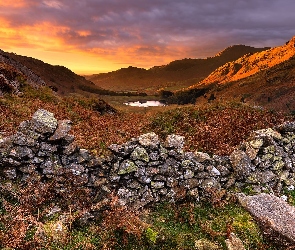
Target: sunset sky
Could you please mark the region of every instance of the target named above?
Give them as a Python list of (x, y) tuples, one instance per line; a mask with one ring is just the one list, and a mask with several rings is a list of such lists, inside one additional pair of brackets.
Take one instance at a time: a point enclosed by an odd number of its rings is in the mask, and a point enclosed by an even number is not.
[(221, 50), (231, 45), (238, 44), (250, 45), (255, 47), (276, 46), (281, 45), (295, 35), (295, 0), (289, 0), (146, 0), (0, 0), (0, 49), (7, 51), (40, 59), (54, 65), (63, 65), (80, 74), (107, 72), (131, 65), (138, 67), (149, 68), (156, 65), (162, 65), (176, 59), (189, 58), (202, 58), (214, 55)]

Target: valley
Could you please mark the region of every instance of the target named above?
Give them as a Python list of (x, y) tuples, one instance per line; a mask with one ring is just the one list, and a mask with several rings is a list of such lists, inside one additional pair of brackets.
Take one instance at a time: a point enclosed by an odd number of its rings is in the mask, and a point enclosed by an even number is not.
[[(263, 234), (258, 224), (237, 200), (236, 191), (251, 195), (261, 191), (270, 192), (274, 190), (287, 199), (290, 205), (295, 206), (294, 180), (294, 164), (288, 154), (294, 151), (295, 91), (295, 41), (293, 37), (286, 45), (273, 48), (255, 48), (243, 45), (230, 46), (213, 57), (202, 59), (184, 59), (174, 61), (166, 65), (143, 69), (131, 66), (112, 72), (87, 76), (80, 76), (63, 66), (53, 66), (33, 58), (0, 51), (0, 157), (2, 164), (0, 171), (0, 245), (20, 249), (33, 249), (40, 246), (50, 249), (163, 249), (192, 249), (206, 245), (214, 249), (226, 249), (226, 242), (234, 231), (248, 249), (277, 249), (277, 245)], [(130, 192), (136, 193), (144, 207), (139, 211), (130, 210), (118, 202), (118, 198), (115, 194), (134, 199)], [(178, 197), (175, 203), (157, 202), (159, 197), (168, 197), (172, 192), (172, 197)], [(148, 103), (165, 103), (165, 106), (144, 106)], [(37, 173), (37, 179), (28, 179), (33, 173)], [(152, 138), (137, 139), (152, 133)], [(57, 235), (55, 227), (63, 228)], [(155, 150), (147, 155), (150, 146)], [(124, 104), (137, 103), (140, 107)], [(182, 187), (193, 187), (190, 192)], [(73, 175), (66, 176), (67, 171), (72, 171)], [(195, 172), (189, 169), (195, 164)], [(176, 167), (180, 170), (175, 172), (171, 171)], [(172, 138), (168, 145), (166, 138)], [(249, 169), (255, 165), (255, 172)], [(18, 181), (15, 176), (23, 176)], [(176, 147), (181, 143), (181, 150)], [(156, 140), (155, 148), (152, 140)]]

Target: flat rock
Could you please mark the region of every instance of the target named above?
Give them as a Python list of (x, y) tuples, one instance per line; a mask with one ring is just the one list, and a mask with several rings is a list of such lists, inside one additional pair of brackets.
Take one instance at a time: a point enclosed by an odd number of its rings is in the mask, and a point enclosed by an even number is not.
[(258, 223), (263, 231), (264, 235), (266, 236), (275, 243), (281, 246), (288, 246), (295, 245), (295, 207), (290, 205), (282, 199), (273, 195), (262, 193), (257, 195), (251, 196), (247, 196), (243, 194), (238, 194), (238, 199), (241, 205), (247, 210), (248, 210)]

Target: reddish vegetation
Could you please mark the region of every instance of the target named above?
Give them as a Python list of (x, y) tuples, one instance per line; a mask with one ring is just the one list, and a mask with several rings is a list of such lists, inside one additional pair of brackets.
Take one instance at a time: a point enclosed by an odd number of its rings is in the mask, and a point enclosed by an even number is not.
[(157, 132), (164, 139), (168, 134), (175, 133), (186, 136), (186, 149), (194, 150), (198, 149), (203, 151), (220, 154), (228, 154), (243, 140), (249, 135), (252, 130), (263, 128), (271, 127), (282, 122), (287, 119), (284, 115), (258, 109), (239, 104), (233, 104), (209, 106), (201, 108), (193, 106), (186, 108), (171, 109), (165, 112), (131, 113), (120, 113), (113, 115), (110, 114), (102, 115), (92, 109), (90, 102), (85, 99), (71, 97), (63, 99), (51, 96), (45, 98), (41, 96), (33, 98), (30, 96), (11, 98), (0, 100), (0, 111), (2, 119), (0, 123), (0, 130), (5, 135), (12, 134), (21, 121), (29, 119), (37, 109), (42, 108), (54, 113), (57, 119), (69, 119), (73, 121), (72, 132), (75, 136), (77, 144), (98, 154), (105, 153), (107, 146), (113, 143), (123, 143), (133, 137), (136, 137), (143, 133), (153, 131)]
[[(197, 150), (223, 155), (231, 153), (237, 145), (238, 145), (250, 135), (251, 131), (274, 126), (281, 123), (288, 118), (280, 113), (275, 113), (254, 108), (239, 104), (230, 104), (222, 105), (209, 106), (206, 108), (199, 108), (195, 107), (188, 109), (178, 109), (170, 111), (166, 113), (157, 115), (150, 127), (163, 136), (167, 135), (167, 132), (172, 132), (186, 136), (186, 149)], [(165, 120), (173, 123), (173, 127), (172, 131), (167, 130), (165, 126), (160, 126)]]
[(85, 98), (79, 98), (71, 97), (62, 99), (56, 97), (48, 96), (48, 100), (41, 97), (25, 96), (23, 97), (16, 97), (12, 99), (0, 99), (0, 113), (2, 118), (0, 122), (0, 131), (6, 135), (12, 134), (21, 122), (29, 119), (36, 110), (40, 108), (45, 109), (53, 113), (57, 119), (70, 119), (73, 123), (72, 132), (75, 136), (77, 144), (85, 148), (92, 149), (99, 152), (101, 149), (105, 149), (107, 144), (116, 143), (123, 143), (128, 139), (139, 135), (147, 124), (148, 120), (143, 119), (143, 114), (136, 113), (120, 114), (112, 115), (108, 114), (104, 115), (100, 115), (98, 112), (93, 110), (91, 106)]

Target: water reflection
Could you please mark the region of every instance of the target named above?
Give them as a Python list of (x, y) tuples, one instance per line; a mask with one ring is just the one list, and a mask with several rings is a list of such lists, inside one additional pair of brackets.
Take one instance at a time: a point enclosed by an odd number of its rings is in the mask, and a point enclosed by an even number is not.
[(138, 101), (134, 102), (128, 102), (123, 104), (131, 106), (144, 107), (152, 107), (161, 106), (165, 106), (165, 104), (159, 101)]

